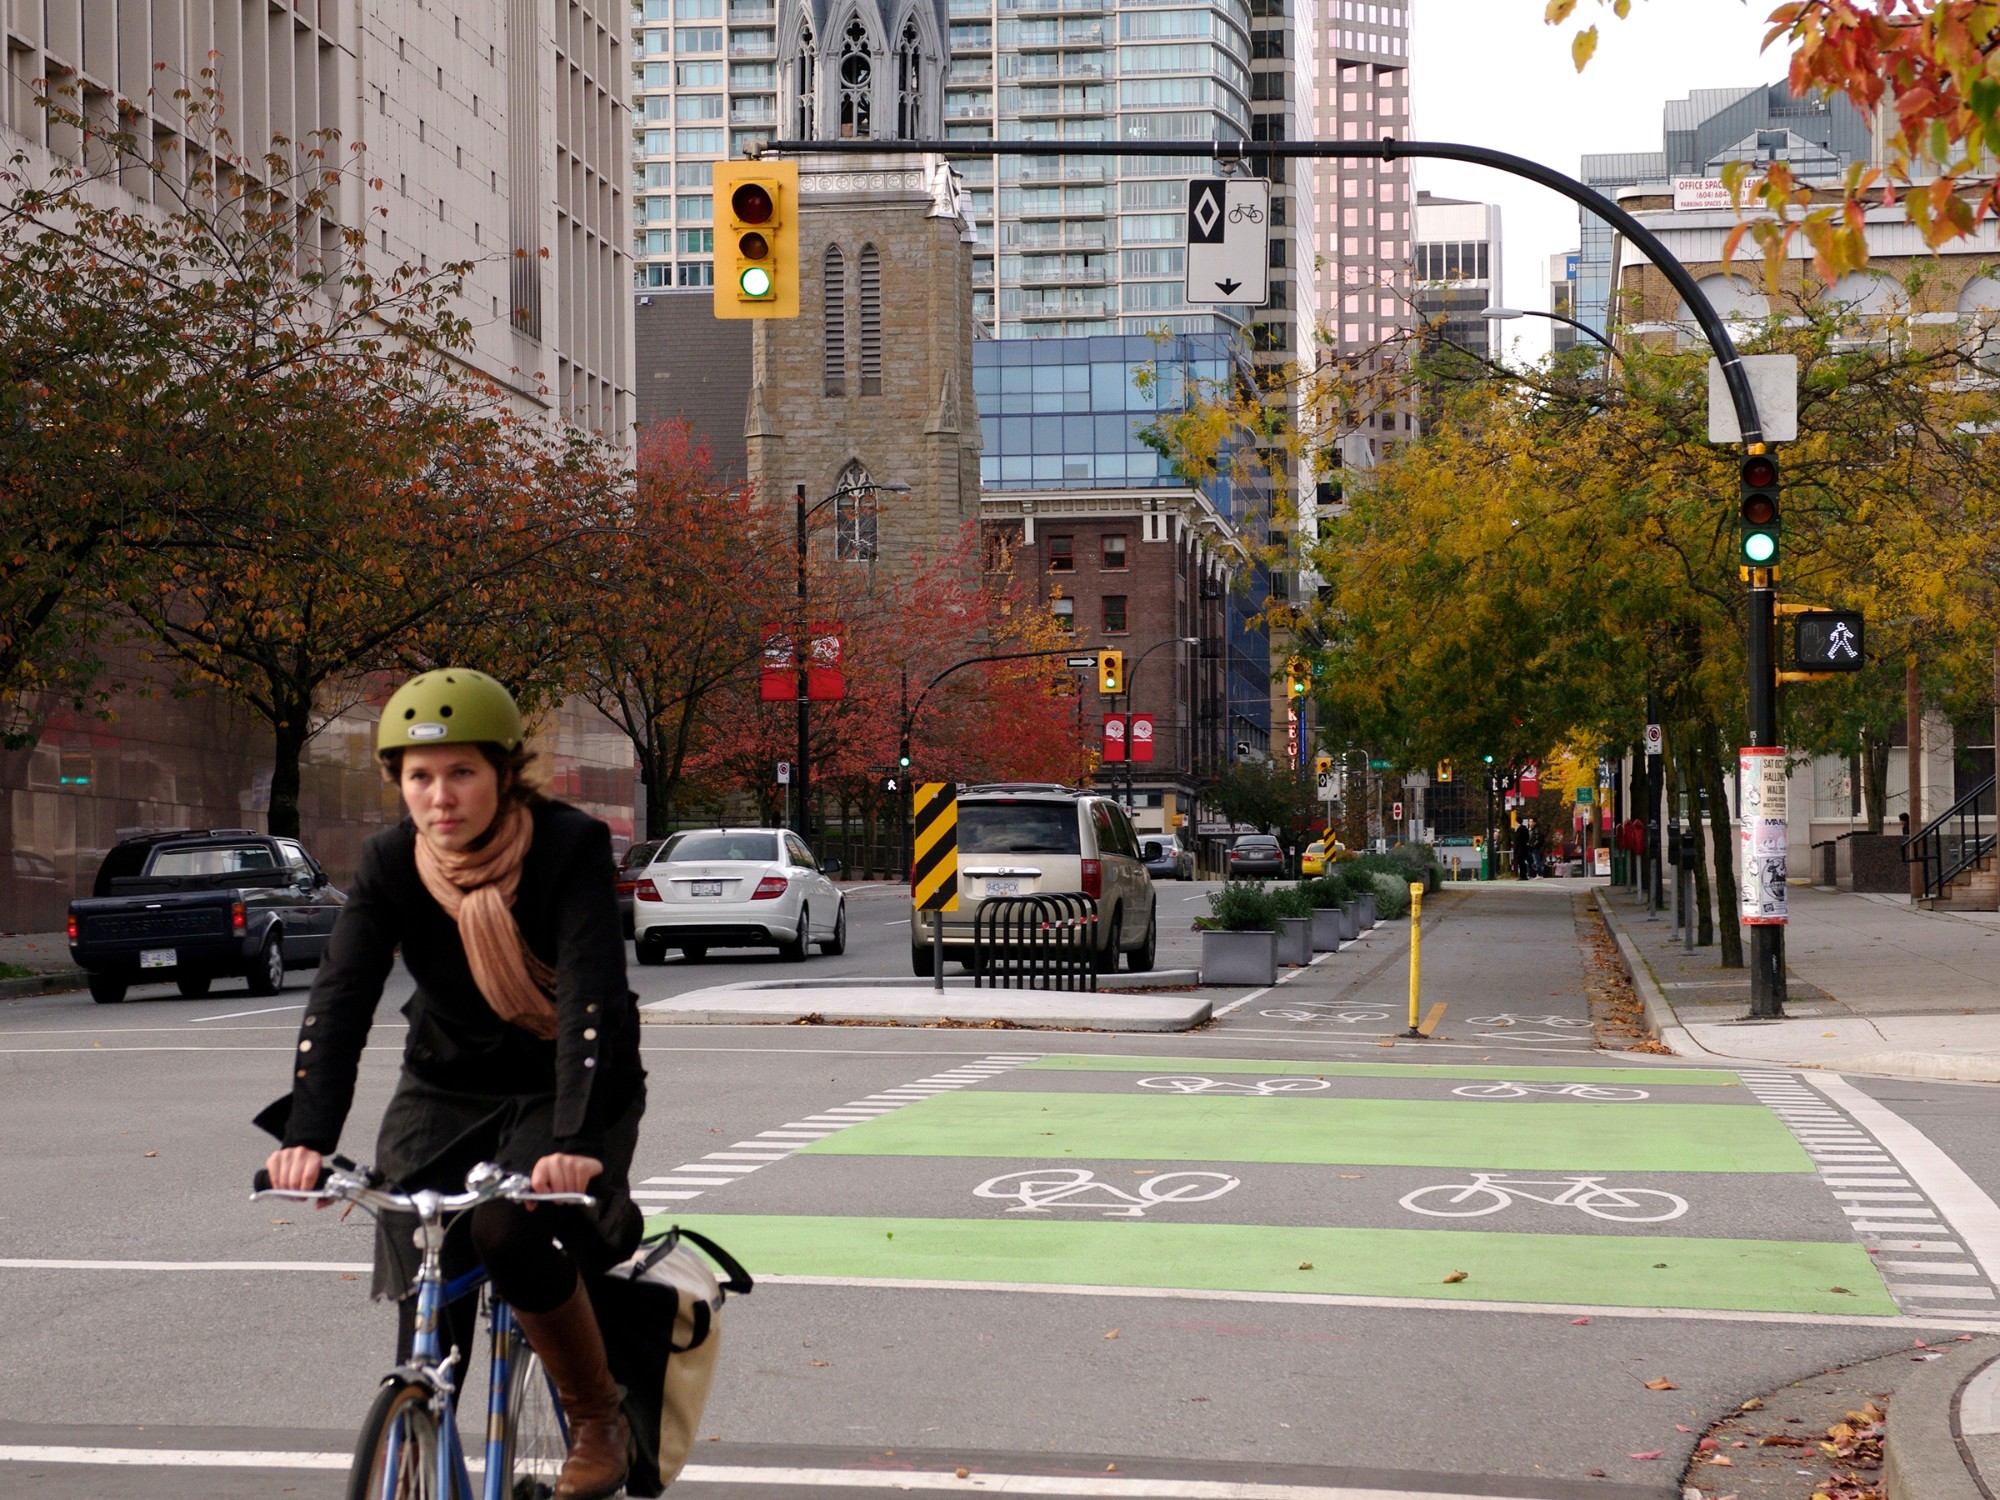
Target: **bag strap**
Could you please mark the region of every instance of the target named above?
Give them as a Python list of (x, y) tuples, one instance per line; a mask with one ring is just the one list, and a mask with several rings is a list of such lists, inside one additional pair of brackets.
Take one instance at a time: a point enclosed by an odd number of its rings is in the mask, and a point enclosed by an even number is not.
[(691, 1310), (692, 1332), (689, 1341), (685, 1346), (674, 1344), (669, 1331), (668, 1348), (671, 1354), (685, 1354), (698, 1347), (706, 1341), (712, 1331), (713, 1315), (710, 1305), (705, 1301), (697, 1299), (692, 1303)]
[(662, 1237), (639, 1262), (632, 1274), (634, 1278), (645, 1273), (675, 1248), (683, 1233), (677, 1226), (669, 1229)]
[(702, 1249), (724, 1273), (723, 1287), (728, 1291), (740, 1295), (748, 1295), (754, 1288), (754, 1281), (745, 1268), (732, 1256), (714, 1241), (705, 1235), (693, 1230), (676, 1226), (670, 1233)]

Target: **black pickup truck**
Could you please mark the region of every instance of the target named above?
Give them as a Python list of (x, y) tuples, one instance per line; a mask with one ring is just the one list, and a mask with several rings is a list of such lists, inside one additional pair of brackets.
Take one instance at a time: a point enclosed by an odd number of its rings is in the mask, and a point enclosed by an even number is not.
[(269, 996), (281, 991), (286, 968), (318, 966), (344, 897), (298, 842), (241, 829), (153, 833), (119, 842), (107, 855), (96, 875), (92, 897), (69, 903), (68, 938), (75, 963), (89, 972), (89, 990), (97, 1003), (120, 1003), (133, 983), (174, 980), (185, 997), (205, 996), (216, 977), (244, 976), (252, 995)]

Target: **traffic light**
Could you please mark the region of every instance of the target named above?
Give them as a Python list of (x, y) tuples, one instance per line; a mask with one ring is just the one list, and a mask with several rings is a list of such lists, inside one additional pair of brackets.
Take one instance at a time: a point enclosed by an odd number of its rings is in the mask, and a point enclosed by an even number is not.
[(1288, 701), (1295, 703), (1302, 702), (1310, 692), (1311, 680), (1310, 664), (1303, 657), (1294, 657), (1287, 661), (1286, 671)]
[(1333, 765), (1333, 759), (1330, 754), (1322, 753), (1315, 757), (1315, 775), (1324, 776), (1331, 772)]
[(1453, 776), (1452, 762), (1447, 759), (1438, 762), (1435, 780), (1441, 785), (1452, 782)]
[(1766, 568), (1778, 565), (1780, 546), (1779, 474), (1776, 458), (1766, 453), (1754, 453), (1743, 460), (1740, 469), (1741, 561), (1746, 566)]
[(716, 215), (713, 306), (718, 319), (795, 318), (799, 313), (799, 281), (798, 170), (796, 162), (716, 162), (713, 174), (713, 197)]
[(1123, 653), (1119, 650), (1104, 650), (1097, 653), (1099, 691), (1102, 696), (1114, 696), (1124, 692)]

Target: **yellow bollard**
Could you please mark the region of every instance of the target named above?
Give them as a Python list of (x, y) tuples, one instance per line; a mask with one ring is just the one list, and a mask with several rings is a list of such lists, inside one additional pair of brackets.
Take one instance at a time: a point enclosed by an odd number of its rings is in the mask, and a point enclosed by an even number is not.
[(1412, 1038), (1422, 1038), (1426, 1035), (1420, 1028), (1420, 977), (1421, 903), (1425, 888), (1422, 882), (1412, 882), (1409, 886), (1411, 930), (1410, 945), (1409, 1009), (1409, 1029), (1405, 1036)]

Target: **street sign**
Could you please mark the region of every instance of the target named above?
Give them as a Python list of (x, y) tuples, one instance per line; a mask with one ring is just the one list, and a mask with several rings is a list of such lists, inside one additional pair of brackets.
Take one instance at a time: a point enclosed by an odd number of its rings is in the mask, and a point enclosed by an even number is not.
[(1645, 726), (1644, 737), (1644, 753), (1649, 756), (1658, 756), (1663, 754), (1663, 730), (1661, 724), (1649, 724)]
[(1420, 771), (1405, 772), (1402, 779), (1406, 789), (1424, 789), (1429, 787), (1431, 783), (1430, 774)]
[(1399, 823), (1403, 820), (1404, 812), (1404, 804), (1400, 801), (1396, 801), (1392, 803), (1392, 820)]
[(1317, 801), (1324, 803), (1331, 803), (1337, 800), (1335, 789), (1335, 778), (1331, 771), (1321, 771), (1317, 777)]
[(1392, 762), (1386, 759), (1371, 759), (1367, 762), (1370, 770), (1388, 770), (1392, 768)]
[(1588, 806), (1593, 804), (1595, 796), (1595, 787), (1584, 786), (1576, 789), (1575, 796), (1575, 801), (1578, 806)]
[(791, 778), (791, 763), (787, 761), (781, 761), (776, 764), (776, 782), (780, 785), (789, 785)]
[(1195, 178), (1188, 183), (1187, 248), (1185, 258), (1185, 299), (1189, 304), (1263, 306), (1268, 299), (1270, 182), (1261, 178)]
[(1858, 671), (1865, 665), (1863, 636), (1865, 623), (1861, 611), (1829, 610), (1802, 612), (1794, 617), (1794, 653), (1796, 665), (1800, 670), (1821, 671)]
[(1072, 669), (1094, 669), (1098, 663), (1095, 654), (1084, 654), (1082, 655), (1071, 655), (1066, 658), (1066, 666)]
[[(1798, 359), (1796, 355), (1743, 355), (1740, 360), (1750, 385), (1764, 442), (1794, 442), (1797, 436)], [(1711, 358), (1708, 364), (1708, 438), (1713, 444), (1735, 444), (1743, 440), (1735, 408), (1718, 360)]]
[(913, 814), (913, 839), (912, 888), (916, 909), (924, 911), (955, 911), (959, 909), (957, 882), (957, 792), (950, 782), (923, 783), (917, 790)]

